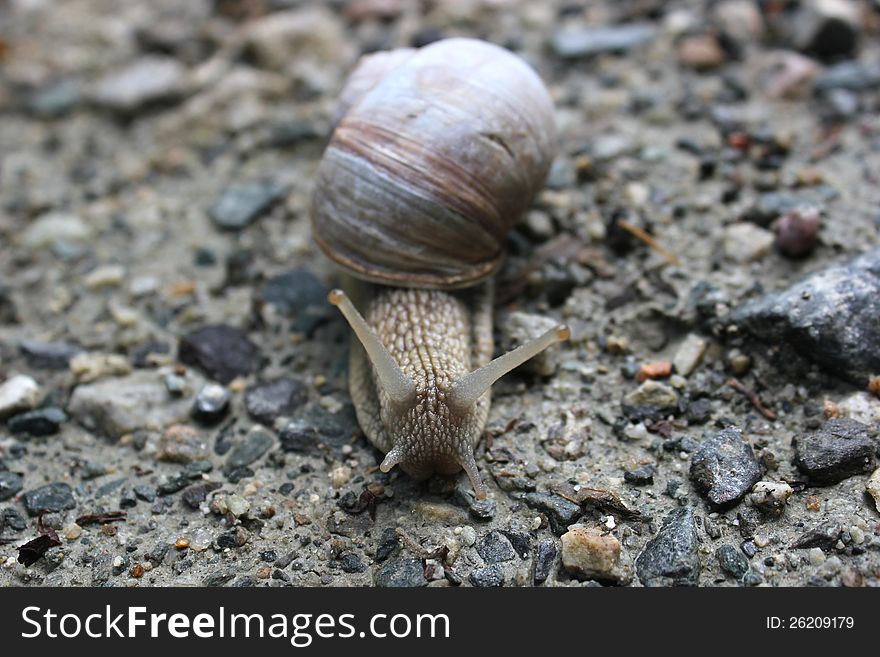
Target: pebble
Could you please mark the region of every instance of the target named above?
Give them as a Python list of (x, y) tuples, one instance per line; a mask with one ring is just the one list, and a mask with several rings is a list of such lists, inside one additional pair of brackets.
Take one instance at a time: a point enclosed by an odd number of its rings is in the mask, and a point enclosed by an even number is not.
[(464, 546), (470, 547), (476, 543), (476, 532), (474, 528), (470, 526), (464, 526), (461, 530), (460, 536), (461, 542)]
[(678, 61), (684, 66), (700, 71), (707, 71), (721, 66), (726, 60), (725, 53), (720, 44), (717, 37), (711, 34), (700, 34), (683, 37), (677, 45), (677, 53)]
[(730, 314), (730, 321), (770, 344), (790, 344), (805, 357), (826, 367), (832, 373), (850, 380), (863, 388), (873, 374), (880, 371), (880, 322), (874, 321), (880, 314), (880, 248), (876, 248), (858, 257), (812, 274), (783, 291), (771, 293), (742, 305)]
[(484, 561), (489, 564), (498, 563), (512, 560), (516, 557), (516, 553), (510, 541), (500, 532), (495, 530), (488, 533), (477, 545), (477, 551)]
[(654, 484), (654, 476), (656, 469), (653, 465), (647, 464), (631, 470), (624, 470), (624, 480), (627, 482), (637, 486), (650, 485)]
[(120, 265), (104, 265), (96, 268), (83, 277), (83, 283), (90, 289), (95, 290), (107, 287), (115, 287), (119, 285), (123, 282), (126, 271), (124, 267)]
[(262, 359), (259, 348), (250, 340), (245, 332), (229, 325), (216, 324), (202, 327), (192, 331), (180, 339), (178, 356), (181, 362), (199, 369), (214, 380), (226, 385), (236, 377), (249, 375), (259, 367)]
[(818, 548), (830, 550), (836, 547), (839, 541), (841, 533), (841, 528), (840, 524), (834, 521), (827, 521), (805, 532), (794, 541), (791, 547), (795, 549)]
[(552, 531), (558, 535), (563, 534), (569, 525), (574, 523), (583, 513), (580, 506), (562, 497), (553, 494), (532, 492), (524, 495), (523, 499), (528, 506), (532, 508), (547, 514)]
[(124, 356), (117, 354), (91, 353), (79, 353), (70, 360), (69, 367), (78, 383), (87, 383), (111, 376), (123, 376), (131, 373), (132, 368), (129, 362)]
[(820, 94), (827, 93), (836, 90), (844, 90), (859, 93), (872, 90), (880, 87), (880, 69), (874, 65), (857, 60), (850, 60), (841, 62), (826, 68), (819, 74), (814, 84), (815, 91)]
[(536, 585), (545, 582), (551, 573), (552, 567), (558, 553), (558, 549), (554, 540), (550, 539), (545, 539), (540, 542), (536, 549), (534, 560), (533, 580)]
[(262, 427), (256, 426), (250, 429), (242, 441), (237, 444), (230, 452), (224, 466), (224, 472), (228, 473), (251, 464), (258, 460), (263, 454), (273, 446), (274, 438), (272, 434)]
[(755, 456), (751, 446), (742, 436), (742, 432), (736, 428), (728, 428), (704, 439), (691, 459), (690, 477), (699, 493), (706, 497), (713, 507), (723, 509), (736, 505), (761, 478), (763, 471)]
[(748, 263), (764, 257), (772, 253), (775, 241), (774, 233), (749, 222), (737, 222), (724, 227), (723, 248), (725, 256), (736, 263)]
[(639, 419), (645, 417), (662, 416), (676, 411), (678, 406), (678, 394), (673, 388), (663, 383), (654, 380), (648, 379), (637, 388), (624, 396), (622, 406), (624, 412), (627, 416)]
[(414, 587), (421, 587), (427, 584), (424, 575), (424, 570), (421, 560), (410, 558), (398, 558), (396, 559), (388, 559), (376, 572), (374, 582), (377, 587), (391, 588)]
[(776, 237), (776, 247), (783, 255), (793, 258), (800, 258), (808, 256), (815, 248), (818, 242), (818, 234), (821, 222), (819, 209), (807, 206), (785, 213), (775, 222), (774, 229)]
[(205, 501), (208, 494), (209, 493), (222, 487), (219, 482), (206, 482), (204, 483), (190, 486), (185, 489), (181, 497), (184, 503), (189, 507), (193, 509), (199, 509), (200, 505)]
[(213, 425), (218, 423), (228, 412), (231, 398), (231, 394), (224, 386), (210, 381), (201, 388), (194, 401), (192, 411), (193, 418), (206, 425)]
[(27, 528), (27, 522), (23, 516), (15, 508), (5, 508), (0, 515), (0, 527), (12, 529), (14, 532), (22, 531)]
[(199, 431), (190, 426), (182, 424), (176, 424), (167, 428), (163, 434), (157, 446), (156, 460), (184, 464), (209, 458), (211, 451), (206, 440)]
[(68, 410), (73, 417), (87, 428), (114, 439), (141, 429), (161, 430), (172, 424), (185, 421), (189, 414), (189, 404), (187, 400), (170, 398), (156, 372), (151, 371), (136, 371), (124, 377), (100, 380), (92, 383), (79, 385), (75, 388), (68, 404)]
[(40, 400), (41, 392), (39, 384), (32, 378), (26, 375), (15, 375), (4, 381), (0, 386), (0, 420), (16, 413), (34, 408)]
[(82, 532), (82, 527), (76, 523), (72, 522), (64, 527), (62, 531), (62, 535), (68, 540), (76, 540), (81, 536)]
[(65, 483), (51, 483), (44, 486), (23, 493), (22, 497), (26, 510), (30, 516), (36, 516), (43, 511), (52, 512), (59, 512), (75, 508), (76, 506), (71, 487)]
[(592, 56), (603, 53), (622, 53), (647, 44), (655, 38), (658, 29), (653, 25), (648, 23), (631, 23), (620, 25), (604, 27), (567, 26), (558, 30), (552, 37), (552, 47), (556, 55), (565, 59), (572, 59)]
[(636, 571), (641, 582), (646, 586), (695, 586), (698, 582), (700, 571), (699, 544), (693, 509), (686, 507), (680, 507), (670, 512), (664, 520), (661, 528), (655, 537), (650, 540), (636, 560)]
[(718, 548), (715, 553), (717, 559), (722, 570), (737, 580), (742, 578), (749, 570), (749, 564), (748, 560), (742, 552), (731, 545), (725, 544)]
[(688, 376), (698, 367), (704, 356), (707, 346), (707, 341), (695, 334), (688, 334), (677, 350), (673, 358), (673, 365), (676, 372), (683, 376)]
[(866, 491), (870, 494), (873, 499), (878, 512), (880, 512), (880, 467), (879, 469), (875, 470), (866, 484)]
[(778, 517), (782, 515), (784, 511), (788, 500), (793, 493), (792, 487), (784, 482), (760, 481), (753, 486), (749, 499), (750, 503), (761, 512), (771, 517)]
[(341, 465), (331, 470), (329, 474), (332, 488), (339, 489), (346, 485), (353, 476), (353, 472), (351, 468), (345, 465)]
[(92, 237), (92, 231), (86, 222), (76, 215), (57, 213), (47, 213), (30, 222), (22, 234), (22, 241), (24, 245), (32, 249), (37, 249), (56, 246), (60, 243), (84, 243)]
[(285, 187), (274, 183), (264, 182), (234, 184), (227, 187), (220, 195), (208, 211), (211, 218), (218, 228), (229, 231), (239, 231), (247, 227), (285, 197), (287, 191)]
[(72, 358), (82, 351), (79, 347), (63, 342), (43, 342), (39, 340), (22, 340), (18, 346), (30, 366), (36, 369), (55, 370), (66, 370)]
[(818, 432), (795, 439), (795, 464), (801, 472), (809, 477), (810, 482), (820, 485), (830, 485), (855, 475), (869, 472), (874, 468), (876, 444), (869, 436), (868, 427), (852, 419), (844, 418), (829, 420)]
[(98, 80), (92, 95), (94, 101), (100, 106), (123, 113), (132, 113), (148, 105), (170, 100), (180, 96), (183, 91), (186, 72), (177, 59), (163, 56), (149, 55), (141, 58), (116, 71), (112, 72)]
[(62, 425), (68, 418), (64, 411), (58, 407), (50, 406), (15, 415), (7, 421), (7, 429), (14, 434), (24, 434), (35, 437), (47, 436), (57, 433)]
[(23, 489), (23, 478), (20, 474), (8, 471), (0, 471), (0, 502), (11, 498), (18, 494)]
[(646, 439), (649, 434), (644, 422), (639, 422), (634, 424), (627, 424), (623, 431), (625, 438), (631, 441), (640, 441)]
[(562, 548), (561, 553), (562, 564), (566, 571), (580, 578), (622, 585), (628, 584), (632, 579), (632, 563), (626, 551), (614, 536), (595, 529), (583, 527), (573, 527), (561, 537)]
[(298, 267), (270, 278), (261, 285), (255, 299), (259, 305), (268, 305), (291, 320), (291, 330), (308, 336), (319, 326), (327, 322), (332, 315), (332, 309), (326, 301), (329, 288), (304, 267)]
[(862, 20), (859, 5), (851, 0), (805, 0), (793, 18), (785, 19), (791, 31), (793, 43), (798, 50), (809, 53), (823, 60), (830, 60), (841, 57), (851, 56), (857, 47), (860, 27)]
[(825, 557), (824, 553), (821, 548), (817, 547), (809, 549), (808, 556), (811, 566), (819, 566), (825, 562)]
[(492, 564), (481, 568), (474, 569), (469, 575), (469, 580), (472, 585), (476, 587), (485, 588), (500, 587), (504, 585), (504, 574), (500, 565), (496, 564)]
[(308, 389), (306, 385), (297, 379), (284, 377), (267, 381), (259, 382), (247, 389), (245, 396), (245, 405), (248, 412), (253, 419), (267, 426), (272, 426), (276, 419), (281, 416), (289, 416), (305, 404), (308, 399)]

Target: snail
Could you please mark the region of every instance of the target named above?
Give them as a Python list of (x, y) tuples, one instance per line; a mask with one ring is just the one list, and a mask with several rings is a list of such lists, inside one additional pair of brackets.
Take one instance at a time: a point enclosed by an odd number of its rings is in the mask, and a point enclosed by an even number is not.
[(554, 153), (556, 139), (551, 98), (538, 76), (523, 60), (501, 47), (474, 39), (452, 38), (417, 49), (392, 50), (363, 57), (341, 92), (333, 132), (318, 167), (311, 205), (313, 236), (323, 252), (349, 275), (351, 298), (339, 288), (330, 292), (328, 300), (339, 308), (354, 332), (349, 359), (349, 387), (358, 420), (369, 441), (386, 454), (379, 468), (385, 473), (396, 465), (416, 479), (465, 471), (479, 500), (487, 496), (473, 455), (488, 418), (492, 384), (503, 375), (555, 343), (570, 337), (564, 324), (493, 360), (492, 318), (493, 288), (491, 277), (501, 263), (506, 235), (542, 186)]

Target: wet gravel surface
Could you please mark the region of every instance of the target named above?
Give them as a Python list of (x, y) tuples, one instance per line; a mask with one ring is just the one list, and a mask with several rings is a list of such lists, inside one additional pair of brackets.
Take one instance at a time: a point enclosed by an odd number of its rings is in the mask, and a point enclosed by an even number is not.
[[(880, 376), (880, 10), (875, 2), (548, 2), (461, 0), (455, 2), (242, 0), (136, 2), (12, 0), (0, 11), (0, 585), (199, 586), (423, 586), (754, 585), (875, 586), (880, 582), (880, 476), (877, 472)], [(339, 275), (312, 243), (307, 213), (310, 189), (340, 87), (360, 53), (459, 35), (482, 37), (516, 50), (538, 69), (554, 97), (561, 148), (544, 190), (509, 239), (507, 261), (497, 280), (496, 344), (500, 347), (548, 318), (570, 324), (573, 340), (496, 384), (489, 426), (476, 455), (490, 498), (476, 502), (465, 476), (421, 482), (377, 471), (382, 456), (360, 433), (346, 388), (348, 328), (324, 297)]]

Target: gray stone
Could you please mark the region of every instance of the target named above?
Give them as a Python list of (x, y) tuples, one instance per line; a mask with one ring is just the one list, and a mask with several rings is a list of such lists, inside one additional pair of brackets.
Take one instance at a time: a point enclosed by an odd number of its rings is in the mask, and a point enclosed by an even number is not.
[(29, 515), (36, 516), (44, 511), (53, 513), (75, 508), (76, 504), (71, 487), (65, 483), (51, 483), (23, 494), (24, 505)]
[(225, 387), (215, 383), (207, 383), (200, 390), (193, 404), (192, 413), (193, 417), (198, 421), (205, 424), (212, 425), (218, 422), (225, 416), (229, 409), (231, 394)]
[(552, 530), (558, 535), (563, 534), (569, 525), (574, 523), (583, 513), (580, 506), (564, 498), (554, 494), (533, 492), (525, 494), (523, 499), (529, 507), (546, 513)]
[(125, 113), (130, 113), (138, 110), (147, 105), (174, 99), (182, 93), (185, 79), (185, 70), (175, 58), (150, 55), (143, 57), (121, 69), (107, 75), (98, 81), (93, 92), (93, 99), (99, 105), (109, 109)]
[(0, 501), (6, 500), (12, 498), (22, 490), (23, 484), (23, 477), (17, 473), (6, 471), (0, 472)]
[(731, 576), (735, 579), (740, 579), (749, 571), (749, 564), (748, 560), (743, 553), (732, 545), (723, 545), (716, 550), (716, 556), (723, 571)]
[(291, 330), (309, 335), (320, 325), (324, 323), (332, 316), (335, 309), (326, 302), (329, 289), (310, 272), (304, 268), (299, 267), (267, 279), (259, 289), (255, 299), (259, 305), (269, 305), (284, 316), (291, 318)]
[(558, 551), (555, 540), (550, 539), (545, 539), (539, 543), (535, 553), (533, 571), (533, 580), (536, 585), (545, 582), (549, 576)]
[(308, 401), (308, 390), (306, 385), (299, 380), (285, 377), (257, 383), (247, 389), (245, 397), (245, 405), (252, 418), (265, 425), (271, 426), (279, 416), (289, 416)]
[(761, 478), (763, 470), (759, 464), (749, 443), (743, 439), (741, 431), (737, 428), (727, 428), (703, 440), (693, 457), (690, 469), (690, 476), (699, 492), (706, 497), (712, 506), (721, 509), (728, 508), (738, 503)]
[(427, 583), (424, 577), (424, 568), (420, 559), (401, 558), (399, 559), (390, 559), (383, 564), (376, 573), (374, 582), (376, 586), (390, 588), (415, 587), (425, 586)]
[(61, 425), (68, 419), (64, 411), (56, 407), (46, 407), (15, 415), (7, 421), (7, 427), (12, 434), (25, 434), (36, 437), (47, 436), (58, 432)]
[(499, 587), (503, 586), (504, 582), (504, 576), (502, 568), (497, 564), (492, 564), (485, 567), (474, 569), (469, 576), (469, 581), (473, 586), (482, 588)]
[(513, 560), (516, 556), (516, 552), (508, 539), (500, 531), (490, 531), (477, 545), (477, 551), (486, 563), (498, 563)]
[(151, 371), (137, 371), (125, 377), (101, 380), (93, 383), (77, 386), (70, 399), (68, 410), (75, 419), (89, 429), (115, 439), (139, 429), (161, 430), (174, 423), (185, 421), (189, 413), (189, 401), (172, 398), (165, 389), (160, 376)]
[(238, 468), (250, 465), (262, 456), (274, 443), (274, 436), (262, 427), (253, 427), (246, 435), (243, 440), (232, 449), (228, 456), (223, 470), (228, 473)]
[(190, 332), (180, 339), (178, 356), (181, 362), (199, 369), (207, 375), (223, 384), (227, 384), (238, 376), (246, 376), (254, 372), (263, 361), (259, 348), (250, 340), (245, 332), (235, 327), (221, 324), (205, 326)]
[(648, 43), (655, 38), (657, 29), (654, 25), (646, 23), (633, 23), (621, 25), (604, 27), (592, 27), (570, 26), (562, 28), (553, 35), (552, 46), (555, 53), (560, 57), (568, 59), (587, 57), (603, 53), (622, 53)]
[(812, 484), (827, 485), (836, 483), (857, 474), (869, 473), (874, 468), (876, 444), (869, 436), (869, 430), (867, 426), (851, 419), (843, 418), (828, 421), (818, 432), (795, 440), (795, 464), (801, 472), (808, 476)]
[(215, 225), (219, 228), (230, 231), (238, 231), (245, 228), (270, 209), (279, 201), (283, 199), (286, 193), (286, 187), (273, 183), (255, 182), (231, 185), (224, 190), (211, 207), (208, 212)]
[(648, 542), (643, 551), (636, 560), (636, 571), (641, 582), (646, 586), (695, 586), (698, 582), (700, 567), (697, 530), (692, 509), (684, 506), (673, 510), (666, 517), (661, 528), (655, 537)]
[(731, 314), (730, 321), (763, 340), (775, 344), (790, 344), (804, 356), (828, 368), (830, 372), (864, 387), (870, 377), (880, 372), (880, 322), (876, 321), (880, 314), (880, 248), (876, 248), (846, 263), (836, 265), (813, 274), (783, 291), (769, 294), (740, 306)]

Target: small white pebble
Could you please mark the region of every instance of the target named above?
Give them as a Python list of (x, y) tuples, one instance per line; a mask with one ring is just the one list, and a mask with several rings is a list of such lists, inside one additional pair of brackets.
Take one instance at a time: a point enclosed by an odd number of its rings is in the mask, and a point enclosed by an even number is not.
[(864, 542), (865, 536), (865, 532), (859, 527), (854, 525), (849, 528), (849, 531), (855, 545), (860, 545)]
[(467, 546), (471, 546), (475, 544), (476, 540), (476, 532), (474, 528), (470, 526), (464, 526), (461, 530), (461, 539), (463, 544)]
[(809, 550), (809, 558), (810, 564), (814, 566), (818, 566), (825, 562), (825, 557), (824, 553), (821, 548), (815, 547)]
[(124, 560), (122, 556), (117, 555), (113, 560), (112, 565), (115, 568), (119, 568), (123, 566), (124, 564)]
[(609, 515), (606, 519), (604, 523), (604, 526), (609, 530), (613, 530), (616, 526), (616, 522), (613, 516)]

